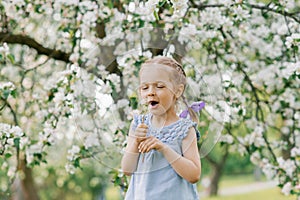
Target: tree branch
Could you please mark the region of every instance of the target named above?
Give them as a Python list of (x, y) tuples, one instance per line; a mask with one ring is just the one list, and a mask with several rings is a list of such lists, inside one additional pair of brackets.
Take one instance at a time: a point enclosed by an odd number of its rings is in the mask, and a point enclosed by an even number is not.
[(35, 40), (34, 39), (29, 37), (30, 36), (23, 35), (19, 35), (21, 34), (15, 35), (10, 33), (6, 33), (0, 32), (0, 41), (3, 42), (14, 44), (17, 44), (26, 45), (36, 50), (38, 54), (42, 54), (50, 57), (54, 59), (66, 62), (70, 62), (69, 57), (70, 57), (70, 53), (67, 53), (60, 50), (53, 49), (47, 48), (43, 46)]
[[(1, 99), (4, 103), (4, 105), (8, 107), (10, 110), (13, 116), (14, 122), (15, 125), (18, 126), (19, 126), (19, 125), (16, 112), (14, 110), (12, 107), (5, 98), (1, 97)], [(3, 109), (2, 107), (1, 109)]]
[[(263, 6), (259, 5), (244, 3), (235, 3), (231, 5), (244, 5), (250, 8), (261, 10), (266, 10), (275, 13), (285, 16), (286, 16), (294, 20), (299, 23), (300, 23), (300, 17), (296, 15), (300, 13), (296, 12), (288, 12), (284, 10), (270, 8), (268, 5)], [(204, 3), (197, 4), (193, 1), (195, 0), (190, 0), (191, 7), (198, 9), (199, 11), (204, 10), (207, 8), (216, 8), (225, 7), (225, 5), (223, 4), (202, 4)]]
[(271, 8), (268, 6), (263, 6), (251, 4), (245, 4), (248, 6), (252, 8), (261, 10), (265, 10), (275, 13), (280, 14), (284, 16), (288, 16), (287, 17), (291, 18), (297, 22), (300, 23), (300, 18), (296, 17), (298, 16), (296, 15), (300, 13), (298, 12), (291, 13), (284, 10), (280, 10)]
[(193, 1), (195, 0), (190, 0), (189, 2), (191, 3), (191, 7), (196, 8), (199, 10), (203, 10), (210, 7), (211, 8), (217, 8), (226, 6), (223, 4), (202, 4), (204, 3), (197, 4)]

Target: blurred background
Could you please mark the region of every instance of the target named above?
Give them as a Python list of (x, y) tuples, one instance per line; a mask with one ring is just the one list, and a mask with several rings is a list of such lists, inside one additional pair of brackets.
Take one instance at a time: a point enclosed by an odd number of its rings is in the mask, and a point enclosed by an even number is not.
[[(182, 0), (151, 0), (147, 1), (129, 0), (39, 0), (35, 1), (9, 0), (0, 0), (0, 189), (0, 199), (36, 200), (61, 199), (113, 200), (123, 199), (130, 177), (125, 177), (120, 168), (120, 162), (126, 142), (126, 138), (133, 115), (141, 112), (141, 103), (138, 97), (138, 72), (142, 63), (153, 56), (161, 55), (173, 57), (182, 64), (188, 79), (188, 86), (185, 91), (188, 102), (203, 101), (207, 104), (199, 114), (201, 138), (198, 144), (203, 168), (201, 179), (197, 184), (201, 199), (273, 199), (299, 199), (300, 193), (300, 96), (299, 92), (300, 78), (299, 46), (300, 40), (300, 1), (236, 0)], [(179, 112), (185, 108), (179, 105)]]

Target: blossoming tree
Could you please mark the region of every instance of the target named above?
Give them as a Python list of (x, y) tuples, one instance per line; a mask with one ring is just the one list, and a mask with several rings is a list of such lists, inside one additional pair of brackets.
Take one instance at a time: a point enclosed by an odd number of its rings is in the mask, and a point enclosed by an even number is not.
[[(229, 0), (188, 1), (162, 0), (139, 1), (73, 0), (41, 0), (37, 1), (1, 0), (0, 5), (1, 18), (0, 37), (1, 46), (0, 51), (0, 109), (1, 113), (0, 136), (1, 171), (6, 173), (7, 179), (0, 180), (0, 191), (5, 192), (10, 191), (27, 199), (38, 199), (37, 187), (41, 188), (47, 175), (39, 174), (32, 175), (35, 168), (48, 170), (47, 166), (56, 166), (57, 153), (68, 160), (64, 167), (71, 174), (88, 162), (98, 163), (110, 170), (116, 183), (125, 189), (126, 182), (118, 167), (130, 119), (139, 106), (137, 91), (138, 83), (136, 76), (141, 63), (148, 58), (155, 55), (173, 56), (182, 63), (187, 73), (189, 86), (187, 90), (190, 101), (203, 100), (207, 104), (200, 117), (202, 122), (199, 127), (203, 134), (200, 144), (201, 157), (206, 157), (217, 141), (229, 145), (230, 150), (251, 155), (251, 161), (260, 167), (268, 178), (277, 180), (278, 185), (286, 195), (300, 195), (300, 130), (299, 126), (300, 110), (299, 80), (300, 76), (299, 48), (300, 38), (300, 4), (299, 0), (281, 1)], [(56, 185), (63, 185), (64, 179)], [(95, 170), (95, 174), (104, 172)]]

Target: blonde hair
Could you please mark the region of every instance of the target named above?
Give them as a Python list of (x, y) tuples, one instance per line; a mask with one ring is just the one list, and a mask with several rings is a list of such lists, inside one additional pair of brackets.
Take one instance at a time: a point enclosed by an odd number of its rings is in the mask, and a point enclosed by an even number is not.
[(183, 94), (186, 87), (187, 82), (186, 79), (186, 74), (181, 64), (174, 59), (169, 57), (161, 56), (157, 56), (144, 62), (141, 68), (142, 69), (144, 65), (149, 64), (158, 64), (175, 69), (176, 70), (171, 70), (173, 71), (172, 75), (172, 79), (174, 83), (174, 85), (178, 84), (182, 84), (184, 85), (184, 89), (182, 94), (181, 97), (184, 103), (188, 109), (189, 115), (190, 115), (192, 120), (198, 124), (199, 124), (199, 120), (197, 115), (193, 109), (189, 107), (189, 106), (185, 97), (184, 94)]

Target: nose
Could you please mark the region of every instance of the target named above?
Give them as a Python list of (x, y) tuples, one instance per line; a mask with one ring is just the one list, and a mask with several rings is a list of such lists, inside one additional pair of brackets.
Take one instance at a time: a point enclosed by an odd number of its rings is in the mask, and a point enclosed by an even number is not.
[(148, 92), (148, 94), (146, 95), (150, 96), (154, 96), (156, 94), (155, 89), (153, 86), (150, 86)]

